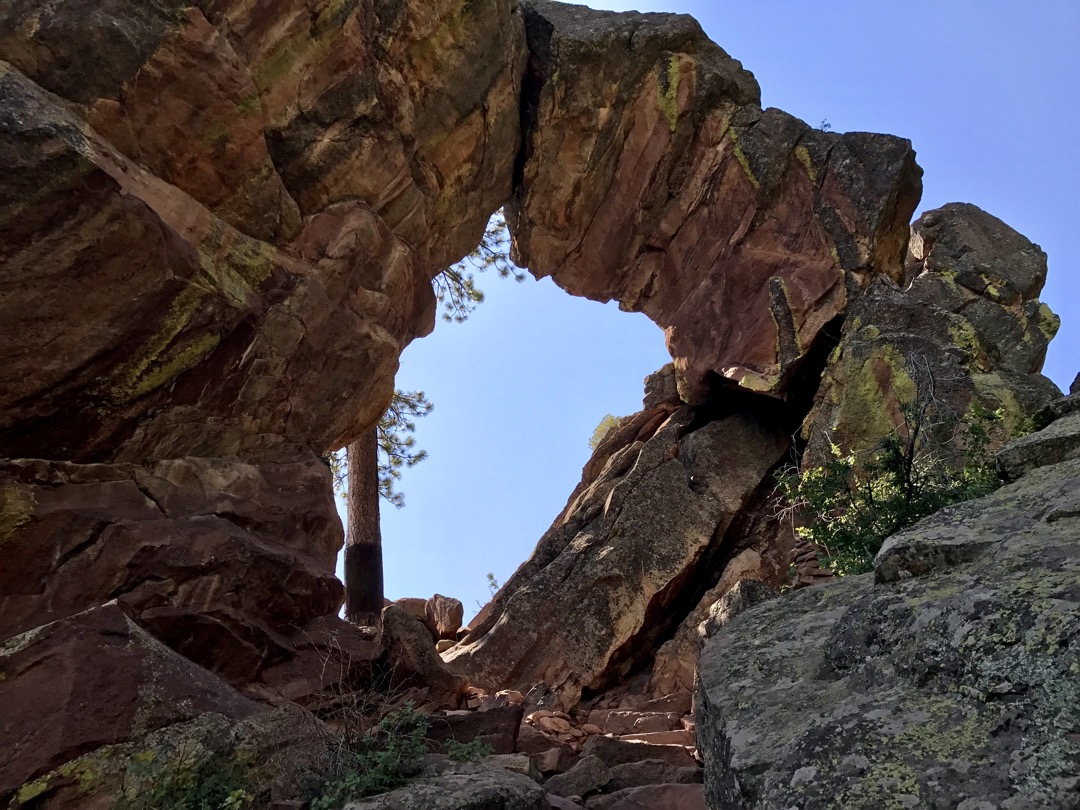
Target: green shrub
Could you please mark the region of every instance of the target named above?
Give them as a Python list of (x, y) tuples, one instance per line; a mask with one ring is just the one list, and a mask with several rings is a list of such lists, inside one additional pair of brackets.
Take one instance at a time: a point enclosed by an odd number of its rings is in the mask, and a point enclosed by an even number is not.
[(448, 741), (446, 751), (449, 758), (457, 762), (473, 762), (493, 754), (493, 748), (478, 738), (465, 743), (454, 740)]
[(427, 718), (415, 711), (411, 703), (407, 703), (403, 708), (389, 714), (381, 721), (375, 733), (330, 751), (330, 775), (321, 781), (311, 798), (310, 810), (339, 810), (346, 802), (395, 789), (419, 772), (427, 749), (425, 738), (428, 727)]
[(778, 474), (778, 489), (804, 523), (794, 531), (822, 549), (822, 564), (838, 576), (872, 571), (874, 558), (886, 538), (946, 506), (987, 495), (1000, 485), (988, 447), (992, 425), (1002, 421), (1003, 412), (973, 407), (964, 421), (943, 417), (925, 404), (904, 407), (905, 423), (862, 458), (831, 445), (831, 456), (825, 463), (801, 470), (793, 466)]
[(243, 810), (253, 802), (251, 766), (234, 751), (212, 752), (166, 746), (160, 749), (133, 756), (129, 761), (120, 796), (114, 804), (115, 810)]

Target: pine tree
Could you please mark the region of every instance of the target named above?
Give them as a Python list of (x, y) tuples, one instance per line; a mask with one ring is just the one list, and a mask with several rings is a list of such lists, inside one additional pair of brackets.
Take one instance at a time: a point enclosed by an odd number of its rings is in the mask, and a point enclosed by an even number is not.
[[(400, 509), (404, 504), (404, 495), (395, 488), (403, 469), (412, 467), (427, 457), (427, 451), (415, 448), (415, 418), (426, 416), (434, 408), (423, 392), (396, 390), (389, 408), (376, 426), (346, 449), (344, 456), (339, 452), (331, 457), (336, 487), (347, 490), (347, 533), (345, 555), (346, 619), (362, 627), (380, 628), (384, 594), (379, 502), (381, 497)], [(494, 269), (501, 278), (511, 277), (523, 282), (525, 275), (509, 261), (509, 236), (503, 216), (500, 211), (489, 222), (480, 244), (466, 259), (441, 273), (433, 280), (433, 287), (445, 321), (463, 323), (484, 299), (483, 293), (475, 286), (474, 274)]]

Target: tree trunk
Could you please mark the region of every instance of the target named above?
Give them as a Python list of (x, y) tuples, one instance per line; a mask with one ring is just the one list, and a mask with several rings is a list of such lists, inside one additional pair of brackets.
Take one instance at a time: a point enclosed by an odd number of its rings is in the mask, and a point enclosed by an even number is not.
[(347, 620), (360, 626), (380, 628), (384, 600), (379, 498), (377, 429), (373, 427), (368, 433), (347, 447), (348, 479), (347, 512), (348, 521), (344, 565), (346, 598), (345, 615)]

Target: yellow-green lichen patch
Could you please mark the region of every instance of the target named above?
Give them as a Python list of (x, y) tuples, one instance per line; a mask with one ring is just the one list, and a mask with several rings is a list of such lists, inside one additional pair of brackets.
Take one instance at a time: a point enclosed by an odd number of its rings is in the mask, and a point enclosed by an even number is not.
[(211, 229), (200, 246), (200, 269), (207, 280), (234, 306), (241, 309), (247, 305), (249, 295), (271, 276), (276, 262), (276, 252), (270, 245), (238, 233), (227, 227), (222, 223)]
[(6, 484), (0, 490), (0, 547), (13, 536), (18, 530), (30, 520), (35, 504), (35, 500), (32, 492), (14, 484)]
[(15, 797), (21, 806), (28, 804), (48, 791), (55, 780), (60, 779), (67, 781), (74, 780), (84, 795), (103, 783), (106, 773), (106, 761), (108, 757), (108, 748), (96, 751), (64, 764), (38, 779), (20, 786)]
[(1048, 342), (1053, 339), (1059, 330), (1061, 322), (1059, 317), (1044, 303), (1040, 303), (1038, 309), (1036, 319), (1036, 327)]
[(659, 108), (667, 120), (671, 133), (676, 130), (679, 116), (678, 101), (678, 93), (681, 77), (682, 60), (678, 54), (671, 54), (668, 59), (666, 65), (658, 66), (656, 76)]
[(925, 722), (908, 724), (895, 738), (896, 743), (911, 750), (918, 757), (946, 763), (959, 756), (969, 762), (983, 761), (988, 739), (996, 720), (973, 709), (969, 709), (960, 720), (956, 714), (961, 711), (953, 700), (930, 694), (923, 694), (916, 700), (912, 700), (904, 704), (904, 708), (913, 714), (918, 713), (927, 717)]
[[(125, 403), (150, 390), (156, 386), (148, 387), (144, 381), (144, 376), (152, 367), (164, 365), (160, 361), (174, 340), (188, 325), (193, 316), (203, 304), (208, 294), (208, 290), (190, 283), (174, 300), (156, 332), (134, 352), (131, 358), (115, 371), (106, 392), (107, 399), (115, 403)], [(157, 375), (157, 385), (165, 381)]]
[(846, 449), (860, 451), (868, 449), (895, 430), (901, 419), (900, 403), (915, 401), (916, 386), (907, 371), (904, 356), (894, 345), (879, 342), (868, 356), (853, 359), (834, 373), (843, 393), (831, 421), (831, 427), (842, 439)]
[(270, 90), (283, 78), (296, 70), (302, 62), (314, 62), (330, 51), (331, 38), (312, 39), (306, 32), (284, 41), (254, 72), (253, 80), (260, 93), (265, 93)]
[(470, 13), (474, 4), (469, 0), (465, 0), (456, 10), (447, 10), (437, 28), (430, 34), (416, 40), (409, 48), (409, 56), (414, 65), (431, 60), (445, 60), (447, 54), (454, 51), (454, 44), (463, 40), (472, 28)]
[(261, 112), (261, 102), (259, 94), (256, 92), (240, 100), (236, 106), (237, 113), (242, 116), (250, 115)]
[(112, 404), (123, 404), (154, 390), (194, 365), (212, 351), (221, 339), (216, 332), (193, 334), (180, 339), (198, 313), (212, 304), (218, 296), (235, 309), (247, 309), (251, 294), (272, 274), (277, 255), (271, 246), (233, 231), (222, 223), (217, 223), (206, 235), (199, 246), (200, 272), (174, 299), (156, 331), (123, 363), (112, 373), (104, 391), (104, 398)]
[[(732, 146), (732, 152), (747, 177), (756, 190), (760, 188), (760, 182), (755, 176), (749, 162), (748, 158), (739, 142), (738, 138), (733, 130), (729, 130), (729, 133)], [(839, 259), (834, 247), (833, 252), (838, 263)]]
[(779, 376), (776, 371), (766, 372), (757, 372), (745, 370), (737, 381), (739, 386), (752, 391), (761, 392), (769, 392), (774, 390)]
[(16, 798), (20, 805), (25, 805), (37, 798), (47, 791), (49, 786), (49, 778), (46, 776), (32, 782), (27, 783), (20, 787), (16, 794)]
[(1033, 428), (1032, 422), (1017, 398), (1012, 387), (1008, 384), (996, 373), (973, 374), (972, 378), (978, 399), (985, 404), (990, 403), (990, 409), (995, 410), (993, 403), (1003, 410), (1003, 423), (1005, 431), (1009, 437), (1015, 438), (1031, 432)]
[(952, 344), (963, 352), (965, 364), (970, 369), (981, 370), (984, 366), (983, 358), (984, 354), (978, 334), (973, 326), (966, 319), (959, 317), (950, 317), (948, 327)]
[(917, 776), (912, 767), (896, 762), (871, 763), (863, 777), (844, 790), (828, 805), (831, 810), (846, 810), (850, 808), (877, 808), (881, 810), (902, 810), (910, 806), (899, 797), (904, 796), (920, 796), (920, 791)]
[(133, 400), (152, 391), (195, 365), (217, 347), (221, 339), (215, 334), (207, 334), (171, 353), (167, 360), (146, 371), (129, 393)]
[(800, 144), (795, 148), (794, 152), (795, 156), (804, 167), (811, 182), (816, 184), (818, 175), (809, 152), (805, 146)]

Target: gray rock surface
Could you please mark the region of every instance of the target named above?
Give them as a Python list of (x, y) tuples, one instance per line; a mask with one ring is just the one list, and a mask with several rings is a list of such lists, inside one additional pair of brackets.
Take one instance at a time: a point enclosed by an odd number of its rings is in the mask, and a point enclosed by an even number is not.
[(592, 755), (588, 755), (581, 758), (570, 770), (552, 777), (544, 783), (544, 787), (547, 792), (561, 797), (580, 796), (585, 796), (604, 787), (612, 779), (612, 773), (602, 760)]
[(748, 579), (739, 581), (710, 608), (708, 616), (699, 626), (698, 631), (702, 638), (710, 637), (740, 614), (760, 603), (776, 597), (779, 593), (772, 588), (758, 581)]
[(346, 804), (343, 810), (547, 810), (550, 806), (543, 788), (527, 776), (509, 771), (497, 766), (478, 763), (457, 765), (440, 773), (422, 777), (397, 790), (360, 801)]
[(999, 474), (1007, 480), (1015, 480), (1030, 470), (1042, 466), (1080, 457), (1080, 412), (1073, 412), (1051, 423), (1046, 429), (1022, 437), (997, 453), (996, 462)]
[[(706, 795), (711, 808), (912, 806), (921, 807), (1067, 808), (1080, 806), (1080, 514), (1080, 458), (1037, 468), (986, 498), (949, 508), (891, 539), (878, 559), (878, 584), (870, 574), (790, 594), (743, 613), (706, 643), (700, 662), (697, 727), (699, 748), (706, 763)], [(923, 567), (900, 564), (912, 558), (932, 561)]]

